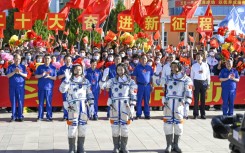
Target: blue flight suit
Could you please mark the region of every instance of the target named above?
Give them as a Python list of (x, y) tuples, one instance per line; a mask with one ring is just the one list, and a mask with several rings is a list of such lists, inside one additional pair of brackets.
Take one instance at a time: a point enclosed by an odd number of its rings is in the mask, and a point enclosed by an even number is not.
[(143, 66), (144, 65), (140, 64), (136, 66), (132, 75), (136, 77), (136, 82), (138, 86), (137, 98), (137, 102), (136, 106), (137, 110), (136, 113), (136, 117), (141, 117), (142, 113), (142, 100), (144, 97), (144, 113), (145, 117), (150, 117), (149, 100), (150, 100), (151, 88), (151, 81), (153, 74), (153, 70), (151, 66), (147, 65)]
[[(24, 86), (25, 88), (25, 78), (19, 74), (14, 74), (13, 76), (9, 78), (9, 93), (12, 110), (12, 115), (11, 117), (13, 120), (18, 119), (22, 119), (24, 118), (23, 113), (24, 101), (25, 91)], [(14, 64), (13, 64), (9, 66), (7, 70), (7, 74), (9, 74), (13, 72), (17, 68), (21, 70), (23, 72), (21, 73), (27, 74), (26, 68), (25, 66), (20, 64), (17, 66)], [(16, 111), (16, 108), (18, 104), (18, 108)], [(16, 104), (17, 102), (17, 105)]]
[[(116, 65), (114, 64), (110, 66), (109, 67), (109, 72), (108, 79), (115, 78), (117, 74), (116, 69)], [(108, 106), (107, 111), (107, 116), (109, 119), (110, 115), (110, 106)], [(112, 92), (111, 94), (111, 89), (109, 89), (109, 97), (110, 99)]]
[[(60, 70), (59, 70), (57, 75), (60, 76), (60, 75), (64, 75), (66, 69), (70, 69), (71, 70), (72, 69), (72, 65), (69, 67), (68, 67), (65, 65), (61, 67)], [(68, 114), (67, 110), (63, 107), (63, 113), (64, 113), (63, 117), (64, 119), (68, 119)], [(62, 97), (63, 101), (66, 101), (67, 93), (62, 93)], [(63, 82), (65, 78), (65, 77), (61, 79), (61, 82)]]
[(91, 85), (91, 89), (94, 96), (94, 114), (93, 118), (96, 119), (98, 118), (97, 112), (98, 114), (98, 102), (100, 91), (99, 81), (101, 81), (102, 77), (102, 72), (98, 69), (92, 70), (92, 68), (90, 68), (86, 70), (86, 79), (88, 79)]
[[(221, 85), (222, 89), (222, 93), (223, 107), (222, 105), (223, 115), (233, 116), (234, 102), (236, 95), (236, 91), (237, 83), (233, 80), (230, 79), (226, 81), (222, 81)], [(236, 79), (239, 79), (239, 75), (237, 70), (233, 68), (230, 70), (227, 69), (227, 68), (223, 68), (225, 69), (222, 69), (219, 75), (219, 78), (228, 78), (229, 75), (232, 74), (234, 75)]]
[[(45, 78), (45, 76), (38, 79), (38, 97), (39, 101), (38, 112), (38, 119), (43, 119), (44, 111), (44, 100), (46, 100), (46, 110), (47, 112), (46, 117), (48, 120), (52, 120), (52, 97), (54, 84), (54, 80), (48, 79), (50, 78)], [(50, 64), (49, 66), (43, 65), (38, 66), (38, 67), (35, 74), (38, 75), (40, 75), (44, 73), (45, 71), (49, 73), (50, 76), (56, 76), (56, 68)]]

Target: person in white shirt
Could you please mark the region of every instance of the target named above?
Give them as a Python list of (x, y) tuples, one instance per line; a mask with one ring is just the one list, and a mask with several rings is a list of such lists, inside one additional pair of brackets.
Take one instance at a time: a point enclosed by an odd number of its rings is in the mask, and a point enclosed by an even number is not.
[(198, 109), (199, 95), (201, 96), (200, 99), (201, 103), (200, 107), (201, 119), (206, 119), (205, 114), (205, 101), (206, 91), (209, 87), (210, 83), (210, 72), (208, 64), (203, 62), (203, 54), (201, 53), (197, 53), (196, 55), (196, 59), (197, 63), (193, 64), (191, 70), (191, 78), (194, 84), (193, 88), (194, 92), (194, 105), (193, 116), (195, 120), (199, 114)]
[(210, 69), (211, 76), (214, 76), (215, 68), (215, 67), (218, 63), (218, 61), (215, 57), (215, 52), (212, 50), (209, 51), (209, 56), (207, 58), (207, 62), (210, 68)]

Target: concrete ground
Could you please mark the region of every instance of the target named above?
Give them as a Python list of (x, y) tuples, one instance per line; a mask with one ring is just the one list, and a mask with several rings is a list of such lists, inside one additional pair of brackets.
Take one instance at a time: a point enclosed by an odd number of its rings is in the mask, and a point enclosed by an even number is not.
[[(11, 113), (1, 112), (0, 117), (0, 153), (33, 153), (37, 152), (42, 153), (64, 153), (68, 152), (67, 127), (66, 122), (61, 120), (63, 115), (62, 112), (56, 113), (53, 114), (54, 120), (53, 122), (48, 122), (44, 121), (40, 122), (36, 122), (37, 113), (29, 113), (25, 114), (25, 122), (9, 122)], [(211, 118), (216, 115), (220, 115), (222, 111), (218, 110), (219, 111), (206, 111), (207, 120), (197, 119), (190, 119), (185, 121), (184, 129), (184, 133), (181, 139), (180, 146), (184, 153), (229, 153), (229, 144), (228, 140), (222, 140), (213, 138), (213, 134), (211, 126)], [(162, 111), (152, 111), (151, 114), (152, 119), (148, 120), (142, 119), (138, 120), (134, 120), (130, 126), (128, 148), (130, 152), (143, 153), (159, 153), (164, 152), (164, 148), (167, 147), (163, 130)], [(86, 141), (85, 142), (85, 148), (88, 153), (102, 152), (107, 153), (111, 152), (113, 146), (112, 142), (111, 129), (109, 122), (106, 118), (106, 112), (99, 112), (99, 121), (90, 121), (88, 124)], [(237, 113), (244, 113), (244, 110), (236, 110)], [(190, 110), (190, 115), (193, 113)]]

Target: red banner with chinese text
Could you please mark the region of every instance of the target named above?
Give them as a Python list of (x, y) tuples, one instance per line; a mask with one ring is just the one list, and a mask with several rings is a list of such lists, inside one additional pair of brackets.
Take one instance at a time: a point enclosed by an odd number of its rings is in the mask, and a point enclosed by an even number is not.
[(134, 22), (133, 17), (132, 15), (124, 14), (118, 14), (117, 29), (117, 31), (123, 31), (132, 32), (134, 29)]
[(145, 16), (144, 19), (144, 31), (155, 32), (159, 30), (160, 30), (160, 16)]
[[(222, 89), (221, 87), (221, 83), (219, 80), (218, 76), (213, 76), (211, 79), (210, 89), (207, 92), (206, 101), (206, 105), (221, 105), (222, 103), (221, 93)], [(25, 106), (32, 107), (37, 107), (38, 105), (38, 91), (37, 84), (38, 80), (33, 77), (31, 79), (26, 81), (25, 92)], [(6, 77), (0, 77), (0, 82), (1, 86), (0, 91), (1, 95), (0, 96), (0, 107), (10, 107), (11, 105), (9, 99), (9, 91), (8, 78)], [(245, 105), (245, 92), (244, 87), (245, 81), (245, 77), (240, 77), (240, 81), (237, 85), (237, 91), (236, 95), (235, 104)], [(162, 90), (162, 87), (155, 87), (154, 90), (151, 95), (151, 99), (150, 106), (162, 106), (162, 97), (164, 94)], [(58, 89), (60, 84), (60, 80), (56, 80), (53, 92), (53, 106), (62, 106), (62, 96)], [(104, 91), (102, 91), (99, 98), (99, 106), (106, 106), (108, 97), (108, 93)], [(193, 106), (194, 102), (192, 102)]]
[(198, 27), (200, 32), (213, 32), (213, 17), (211, 16), (198, 16)]
[(6, 29), (6, 16), (5, 12), (0, 12), (0, 29)]
[[(207, 4), (214, 5), (230, 5), (228, 6), (237, 5), (245, 5), (245, 0), (202, 0), (200, 5), (209, 5)], [(192, 4), (193, 2), (193, 0), (175, 0), (175, 7), (180, 7), (185, 5)]]
[(61, 31), (65, 30), (65, 25), (66, 27), (65, 22), (66, 17), (65, 19), (65, 14), (59, 13), (49, 13), (48, 15), (48, 19), (47, 24), (48, 30), (61, 30)]
[(170, 27), (170, 31), (173, 32), (186, 32), (186, 17), (184, 16), (171, 16)]
[(99, 14), (85, 14), (82, 19), (83, 20), (82, 23), (82, 30), (87, 31), (89, 31), (93, 30), (92, 25), (93, 24), (94, 24), (94, 28), (99, 28)]
[(20, 12), (14, 12), (14, 29), (21, 30), (28, 30), (32, 29), (32, 13), (30, 12), (24, 12), (26, 13)]

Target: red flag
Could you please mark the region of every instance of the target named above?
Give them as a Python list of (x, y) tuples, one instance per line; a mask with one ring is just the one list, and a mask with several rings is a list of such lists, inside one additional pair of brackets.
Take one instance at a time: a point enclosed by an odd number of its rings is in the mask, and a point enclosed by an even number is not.
[(0, 3), (1, 4), (0, 7), (0, 12), (4, 11), (5, 10), (14, 8), (15, 4), (14, 5), (14, 0), (1, 0)]
[(86, 35), (83, 39), (84, 44), (88, 44), (88, 37)]
[(99, 14), (99, 24), (103, 23), (109, 14), (112, 7), (112, 0), (97, 0), (95, 1), (86, 8), (78, 18), (77, 17), (78, 22), (82, 23), (83, 19), (82, 21), (84, 15), (87, 14), (87, 15), (92, 14)]
[(110, 42), (114, 40), (116, 38), (116, 34), (110, 30), (107, 32), (107, 34), (104, 39), (106, 42)]
[(65, 6), (69, 6), (70, 8), (79, 9), (85, 9), (91, 4), (96, 1), (94, 0), (71, 0), (65, 4), (67, 5)]
[(193, 3), (194, 4), (188, 5), (188, 4), (184, 6), (183, 5), (183, 10), (181, 14), (179, 15), (186, 16), (187, 19), (192, 18), (197, 8), (200, 4), (201, 0), (198, 0)]
[(61, 9), (59, 13), (65, 14), (65, 18), (67, 18), (70, 11), (70, 7), (69, 6), (65, 6), (62, 10)]
[(135, 16), (134, 17), (135, 22), (141, 27), (143, 27), (143, 23), (142, 21), (143, 17), (147, 15), (147, 12), (144, 5), (143, 4), (141, 0), (135, 0), (135, 1), (132, 7), (131, 8), (130, 13), (131, 11), (131, 15)]
[(34, 24), (36, 20), (44, 20), (46, 16), (46, 12), (47, 14), (49, 10), (49, 4), (51, 0), (36, 0), (34, 1), (30, 0), (32, 1), (27, 0), (30, 2), (23, 8), (23, 12), (31, 12), (32, 14), (32, 21), (33, 21), (32, 23)]
[(160, 37), (160, 32), (158, 30), (154, 35), (154, 40), (158, 40)]
[(14, 0), (15, 5), (15, 9), (16, 7), (20, 12), (24, 12), (24, 11), (29, 3), (33, 3), (32, 0)]
[(0, 29), (0, 38), (4, 38), (4, 34), (3, 29)]
[(95, 28), (95, 31), (101, 35), (103, 31), (103, 29), (101, 28)]
[(210, 4), (208, 4), (206, 11), (204, 16), (213, 16)]
[(163, 9), (162, 0), (156, 0), (152, 1), (152, 2), (149, 6), (145, 6), (147, 13), (147, 15), (152, 16), (161, 16), (163, 13)]
[(69, 29), (66, 30), (68, 31), (64, 31), (63, 34), (67, 36), (69, 35)]
[(190, 42), (194, 43), (195, 40), (194, 40), (193, 36), (190, 36), (189, 34), (189, 38)]

